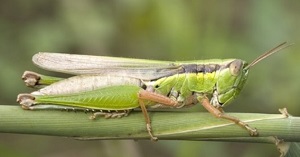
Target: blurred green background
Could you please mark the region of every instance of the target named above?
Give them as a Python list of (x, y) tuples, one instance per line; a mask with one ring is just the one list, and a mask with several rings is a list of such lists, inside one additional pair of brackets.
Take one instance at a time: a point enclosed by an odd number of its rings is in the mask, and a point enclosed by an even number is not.
[[(36, 68), (31, 61), (32, 55), (40, 51), (60, 52), (84, 54), (128, 57), (165, 60), (185, 60), (219, 58), (239, 58), (250, 61), (265, 51), (276, 46), (284, 40), (296, 44), (258, 64), (251, 70), (248, 82), (240, 97), (224, 110), (230, 112), (278, 113), (278, 108), (287, 107), (291, 114), (300, 116), (299, 103), (300, 79), (299, 63), (300, 55), (300, 2), (295, 0), (255, 1), (241, 1), (237, 0), (217, 1), (193, 0), (189, 1), (177, 0), (169, 1), (151, 0), (137, 0), (85, 1), (59, 0), (46, 1), (32, 0), (26, 1), (18, 0), (8, 1), (0, 2), (0, 65), (1, 69), (0, 94), (0, 104), (18, 105), (15, 101), (17, 94), (30, 91), (22, 82), (20, 78), (24, 70), (32, 70), (51, 75), (55, 74)], [(150, 141), (80, 141), (64, 138), (29, 135), (0, 134), (0, 156), (13, 157), (48, 157), (81, 156), (94, 157), (98, 156), (119, 157), (158, 156), (156, 157), (211, 156), (271, 157), (279, 155), (274, 145), (262, 144), (206, 142), (170, 141), (160, 141), (155, 143)], [(194, 110), (198, 110), (201, 108), (199, 104)]]

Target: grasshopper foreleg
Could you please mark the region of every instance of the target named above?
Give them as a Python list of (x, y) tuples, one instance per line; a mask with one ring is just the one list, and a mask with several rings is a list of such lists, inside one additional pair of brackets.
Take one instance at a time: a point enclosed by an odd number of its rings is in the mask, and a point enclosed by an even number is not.
[(200, 102), (204, 107), (207, 110), (216, 117), (226, 119), (234, 122), (240, 126), (244, 128), (249, 132), (250, 136), (258, 136), (258, 133), (256, 129), (255, 128), (251, 128), (248, 124), (235, 117), (225, 114), (221, 108), (216, 108), (215, 106), (211, 105), (209, 99), (206, 97), (199, 96), (198, 98)]

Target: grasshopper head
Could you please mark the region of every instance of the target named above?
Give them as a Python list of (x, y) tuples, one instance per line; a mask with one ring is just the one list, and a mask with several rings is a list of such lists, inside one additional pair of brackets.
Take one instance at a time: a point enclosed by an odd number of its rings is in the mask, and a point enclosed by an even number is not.
[(244, 61), (239, 59), (235, 59), (230, 62), (222, 69), (220, 71), (219, 79), (216, 85), (216, 90), (217, 94), (213, 96), (213, 99), (217, 99), (219, 104), (223, 107), (224, 106), (233, 100), (238, 96), (242, 89), (247, 79), (249, 69), (255, 65), (257, 63), (278, 51), (292, 45), (285, 42), (276, 47), (264, 53), (260, 56), (258, 57), (249, 64), (248, 63)]
[(217, 99), (220, 105), (224, 106), (233, 100), (238, 96), (244, 85), (247, 79), (249, 69), (245, 69), (248, 65), (248, 63), (244, 61), (239, 59), (235, 59), (226, 66), (226, 68), (222, 69), (220, 72), (220, 76), (216, 85), (216, 90), (218, 94), (217, 96), (218, 98)]

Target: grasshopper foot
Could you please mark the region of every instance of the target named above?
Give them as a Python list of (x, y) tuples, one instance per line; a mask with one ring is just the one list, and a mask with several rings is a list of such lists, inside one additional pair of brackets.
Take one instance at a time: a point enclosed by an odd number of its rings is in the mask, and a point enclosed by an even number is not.
[(146, 124), (146, 126), (148, 133), (149, 134), (152, 141), (156, 141), (159, 139), (153, 135), (152, 132), (151, 124)]
[(256, 128), (251, 128), (247, 123), (244, 127), (246, 128), (247, 131), (248, 129), (250, 136), (254, 136), (253, 137), (260, 135), (259, 134)]

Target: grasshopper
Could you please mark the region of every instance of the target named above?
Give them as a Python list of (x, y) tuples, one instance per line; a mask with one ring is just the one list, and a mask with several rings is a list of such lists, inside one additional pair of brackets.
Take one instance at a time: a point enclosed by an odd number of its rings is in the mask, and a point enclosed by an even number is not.
[(241, 59), (218, 59), (175, 62), (152, 60), (123, 58), (55, 53), (41, 52), (33, 56), (33, 63), (46, 70), (71, 74), (76, 75), (66, 79), (46, 76), (28, 71), (25, 72), (22, 77), (28, 87), (43, 87), (29, 94), (19, 94), (17, 100), (21, 105), (23, 109), (33, 110), (40, 109), (64, 109), (92, 111), (93, 115), (89, 118), (94, 119), (98, 116), (102, 116), (109, 118), (128, 116), (129, 111), (140, 107), (145, 119), (147, 131), (152, 140), (158, 140), (152, 132), (150, 119), (147, 112), (147, 107), (152, 108), (180, 108), (189, 106), (200, 103), (214, 116), (232, 121), (247, 130), (251, 136), (258, 136), (258, 131), (235, 117), (226, 114), (222, 109), (239, 95), (247, 79), (249, 69), (260, 61), (274, 53), (291, 45), (285, 42), (264, 53), (249, 64)]

